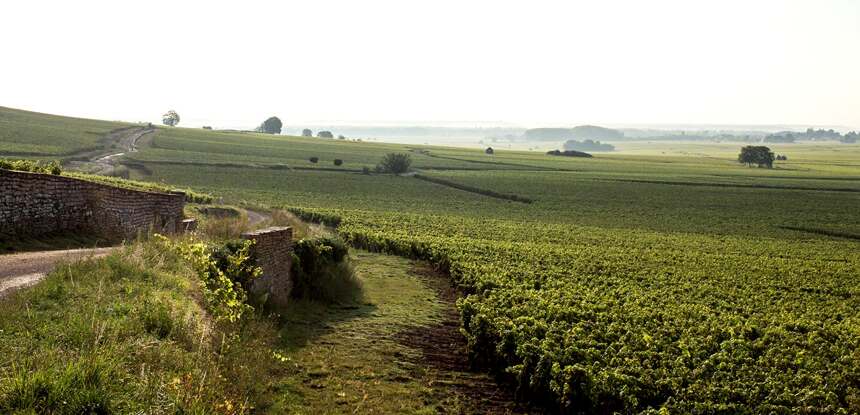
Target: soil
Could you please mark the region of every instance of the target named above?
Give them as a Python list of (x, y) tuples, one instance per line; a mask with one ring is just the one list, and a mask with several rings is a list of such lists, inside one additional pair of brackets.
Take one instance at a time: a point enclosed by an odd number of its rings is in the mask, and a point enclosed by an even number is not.
[(430, 326), (419, 327), (400, 332), (397, 336), (398, 342), (421, 352), (421, 358), (415, 362), (433, 370), (438, 380), (434, 386), (436, 393), (449, 396), (456, 396), (466, 412), (471, 413), (506, 414), (540, 413), (516, 401), (513, 391), (496, 382), (493, 378), (473, 368), (468, 356), (466, 339), (460, 331), (460, 317), (455, 305), (460, 293), (452, 286), (449, 278), (425, 266), (418, 266), (412, 271), (437, 293), (437, 298), (445, 304), (445, 310), (440, 323)]
[(114, 248), (97, 248), (93, 249), (80, 249), (34, 252), (5, 255), (0, 255), (0, 298), (16, 289), (32, 285), (40, 280), (60, 262), (71, 262), (83, 259), (101, 257), (110, 253)]

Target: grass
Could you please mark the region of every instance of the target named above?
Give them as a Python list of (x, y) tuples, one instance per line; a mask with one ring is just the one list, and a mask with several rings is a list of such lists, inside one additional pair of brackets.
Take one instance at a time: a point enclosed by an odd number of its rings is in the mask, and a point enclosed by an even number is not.
[(267, 411), (273, 413), (315, 414), (358, 413), (470, 413), (480, 410), (468, 396), (462, 396), (446, 387), (446, 381), (452, 374), (417, 363), (421, 358), (420, 352), (399, 340), (397, 334), (413, 329), (439, 324), (448, 305), (442, 301), (416, 270), (427, 266), (405, 259), (360, 251), (353, 251), (356, 273), (363, 286), (363, 298), (359, 303), (342, 305), (323, 305), (319, 303), (296, 302), (283, 313), (284, 323), (277, 352), (286, 373), (276, 387), (280, 394)]
[(130, 246), (106, 258), (61, 266), (34, 288), (17, 292), (0, 302), (3, 317), (0, 321), (0, 407), (1, 413), (48, 413), (67, 414), (90, 413), (244, 413), (248, 407), (247, 398), (254, 390), (256, 383), (239, 384), (234, 381), (266, 373), (266, 361), (259, 361), (263, 368), (244, 360), (250, 355), (235, 335), (235, 328), (220, 327), (211, 321), (196, 299), (200, 296), (197, 283), (178, 259), (157, 249), (151, 244), (143, 243)]
[[(536, 152), (498, 150), (491, 157), (478, 150), (354, 142), (173, 128), (159, 130), (149, 146), (129, 157), (145, 168), (130, 169), (134, 178), (191, 187), (225, 197), (227, 203), (292, 208), (311, 215), (339, 218), (339, 232), (358, 246), (434, 261), (468, 292), (459, 305), (472, 356), (513, 377), (522, 396), (556, 409), (596, 411), (614, 408), (629, 413), (652, 413), (662, 409), (678, 412), (857, 412), (860, 396), (854, 379), (858, 331), (856, 275), (860, 274), (856, 235), (860, 234), (860, 146), (826, 143), (771, 146), (790, 158), (771, 169), (746, 168), (735, 161), (740, 144), (634, 143), (619, 145), (620, 152), (581, 159), (552, 157)], [(371, 294), (386, 291), (363, 272), (361, 262), (379, 265), (378, 272), (404, 276), (398, 263), (361, 254), (357, 265), (369, 303), (349, 306), (299, 305), (285, 314), (288, 324), (276, 345), (280, 388), (259, 407), (274, 411), (321, 412), (370, 411), (430, 410), (417, 386), (426, 378), (420, 372), (407, 372), (404, 390), (384, 382), (400, 379), (398, 366), (384, 366), (386, 349), (400, 350), (390, 339), (392, 316), (432, 320), (430, 308), (404, 315), (395, 307), (377, 316), (384, 307)], [(360, 174), (354, 170), (375, 165), (385, 153), (411, 151), (416, 170), (448, 187), (410, 177)], [(530, 205), (460, 190), (473, 189), (534, 200)], [(374, 369), (350, 358), (358, 353), (384, 369)], [(407, 300), (419, 288), (395, 287)], [(262, 329), (246, 338), (263, 339), (271, 332)], [(346, 160), (341, 168), (330, 165), (334, 158)], [(389, 325), (388, 331), (373, 325), (377, 319)], [(267, 376), (254, 382), (268, 386)], [(272, 221), (292, 221), (288, 215)]]
[(94, 150), (103, 147), (102, 138), (111, 131), (132, 126), (132, 123), (111, 122), (58, 116), (0, 107), (0, 156), (35, 158), (54, 158), (73, 155)]

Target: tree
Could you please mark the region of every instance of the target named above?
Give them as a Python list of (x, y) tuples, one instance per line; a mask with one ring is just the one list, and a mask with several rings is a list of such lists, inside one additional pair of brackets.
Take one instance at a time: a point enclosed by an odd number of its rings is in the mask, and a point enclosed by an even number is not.
[(411, 158), (409, 154), (403, 153), (388, 153), (383, 158), (379, 165), (377, 166), (377, 170), (388, 173), (399, 174), (407, 172), (411, 164)]
[(485, 153), (489, 155), (493, 155), (494, 153), (494, 151), (492, 147), (487, 147), (485, 151)]
[(313, 135), (313, 134), (312, 130), (308, 129), (303, 129), (302, 132), (302, 136), (305, 137), (312, 137)]
[(338, 139), (343, 140), (345, 140), (346, 137), (342, 135), (338, 135)]
[(317, 163), (319, 160), (319, 158), (314, 156), (315, 157), (310, 157), (309, 160), (311, 163)]
[(280, 134), (282, 129), (282, 122), (278, 117), (272, 116), (265, 120), (257, 129), (258, 133), (259, 132), (270, 134)]
[(343, 164), (343, 160), (341, 159), (334, 159), (333, 163), (334, 163), (335, 166), (341, 166)]
[(767, 146), (744, 146), (742, 149), (738, 157), (738, 162), (747, 164), (751, 167), (754, 163), (759, 167), (763, 167), (772, 168), (775, 157), (773, 152)]
[(334, 138), (333, 134), (329, 131), (320, 131), (317, 133), (317, 137), (322, 138)]
[(180, 117), (178, 113), (174, 110), (170, 110), (162, 116), (162, 121), (164, 125), (171, 126), (176, 126), (180, 121)]

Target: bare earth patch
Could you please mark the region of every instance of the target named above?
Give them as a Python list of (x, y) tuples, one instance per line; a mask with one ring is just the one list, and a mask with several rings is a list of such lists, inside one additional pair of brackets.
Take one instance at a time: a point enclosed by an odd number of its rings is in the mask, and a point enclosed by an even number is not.
[(52, 251), (33, 252), (5, 255), (0, 255), (0, 298), (15, 289), (35, 284), (55, 267), (59, 262), (72, 262), (85, 259), (105, 256), (116, 248), (96, 248), (92, 249), (79, 249)]

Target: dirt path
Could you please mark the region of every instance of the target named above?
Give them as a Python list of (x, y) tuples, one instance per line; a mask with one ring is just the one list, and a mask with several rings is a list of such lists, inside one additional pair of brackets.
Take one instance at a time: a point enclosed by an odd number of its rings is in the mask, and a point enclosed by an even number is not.
[(132, 127), (113, 131), (107, 134), (102, 140), (105, 146), (103, 149), (89, 153), (87, 161), (70, 161), (65, 163), (68, 168), (88, 173), (97, 174), (109, 174), (113, 172), (118, 165), (119, 158), (128, 153), (137, 151), (137, 146), (141, 138), (156, 131), (154, 128), (140, 127)]
[(446, 277), (434, 272), (426, 263), (353, 249), (350, 254), (362, 288), (361, 300), (352, 304), (336, 304), (327, 306), (299, 301), (285, 310), (279, 351), (284, 363), (281, 383), (272, 388), (279, 392), (268, 413), (336, 413), (369, 414), (407, 413), (468, 414), (526, 414), (534, 412), (515, 403), (511, 392), (499, 386), (490, 376), (470, 369), (465, 340), (459, 331), (459, 318), (454, 302), (457, 296)]
[(95, 173), (99, 174), (110, 171), (116, 167), (118, 158), (130, 152), (137, 152), (137, 141), (147, 134), (154, 132), (155, 130), (151, 128), (142, 128), (114, 133), (108, 136), (108, 141), (116, 141), (122, 151), (116, 153), (94, 157), (90, 161), (95, 164)]
[(249, 225), (253, 227), (259, 225), (264, 222), (271, 221), (272, 217), (269, 213), (253, 211), (254, 210), (245, 209)]
[(15, 289), (32, 285), (40, 280), (60, 262), (70, 262), (84, 259), (101, 257), (110, 253), (114, 248), (96, 248), (94, 249), (79, 249), (22, 253), (7, 255), (0, 255), (0, 298)]

